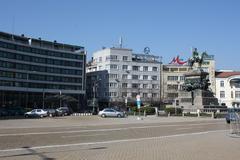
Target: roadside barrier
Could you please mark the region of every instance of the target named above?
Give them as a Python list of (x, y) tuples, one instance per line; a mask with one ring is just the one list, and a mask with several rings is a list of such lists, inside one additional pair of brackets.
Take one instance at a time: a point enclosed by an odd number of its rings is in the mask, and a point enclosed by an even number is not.
[(240, 137), (240, 117), (238, 113), (236, 112), (234, 112), (234, 113), (230, 115), (230, 133), (231, 135), (237, 137), (235, 136)]
[(72, 116), (91, 116), (93, 114), (91, 113), (73, 113)]

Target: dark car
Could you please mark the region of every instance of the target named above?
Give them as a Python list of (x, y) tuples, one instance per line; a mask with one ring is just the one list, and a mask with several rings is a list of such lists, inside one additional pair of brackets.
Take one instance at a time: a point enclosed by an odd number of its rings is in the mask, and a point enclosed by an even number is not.
[(25, 111), (26, 112), (24, 108), (22, 107), (6, 107), (5, 110), (6, 113), (7, 111), (7, 116), (20, 116), (24, 115)]
[(72, 112), (72, 110), (68, 107), (61, 107), (57, 109), (59, 115), (60, 114), (62, 116), (66, 116), (71, 114)]
[(4, 108), (0, 108), (0, 117), (3, 117), (8, 116), (8, 113), (6, 109)]
[(227, 114), (225, 118), (227, 123), (231, 123), (233, 121), (239, 121), (240, 119), (240, 118), (239, 114), (240, 110), (236, 109), (232, 108), (234, 109), (229, 109)]

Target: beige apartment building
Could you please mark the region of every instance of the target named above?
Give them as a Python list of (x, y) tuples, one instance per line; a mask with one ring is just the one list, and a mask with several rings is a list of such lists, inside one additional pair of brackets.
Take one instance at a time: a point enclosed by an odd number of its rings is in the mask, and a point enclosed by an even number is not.
[[(185, 78), (184, 77), (185, 74), (197, 69), (198, 65), (194, 65), (192, 68), (189, 66), (187, 61), (183, 62), (180, 61), (178, 56), (177, 58), (176, 56), (170, 64), (167, 64), (163, 65), (162, 70), (162, 76), (163, 80), (162, 81), (162, 94), (161, 92), (163, 102), (166, 103), (173, 103), (176, 97), (177, 98), (178, 96), (178, 91), (182, 89), (182, 86), (184, 83)], [(216, 90), (215, 81), (215, 62), (213, 54), (208, 56), (204, 58), (204, 63), (202, 64), (202, 68), (204, 71), (209, 73), (209, 79), (211, 84), (209, 88), (215, 95)]]

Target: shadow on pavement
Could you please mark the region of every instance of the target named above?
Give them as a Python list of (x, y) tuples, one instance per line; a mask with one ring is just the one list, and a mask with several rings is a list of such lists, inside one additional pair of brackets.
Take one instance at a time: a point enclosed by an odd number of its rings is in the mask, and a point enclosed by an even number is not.
[(34, 155), (39, 157), (40, 159), (45, 160), (55, 160), (55, 158), (50, 158), (45, 155), (42, 153), (37, 152), (29, 147), (27, 146), (25, 147), (21, 147), (23, 148), (30, 152), (31, 153), (26, 153), (14, 155), (4, 156), (0, 156), (2, 158), (14, 157), (29, 156), (34, 156)]

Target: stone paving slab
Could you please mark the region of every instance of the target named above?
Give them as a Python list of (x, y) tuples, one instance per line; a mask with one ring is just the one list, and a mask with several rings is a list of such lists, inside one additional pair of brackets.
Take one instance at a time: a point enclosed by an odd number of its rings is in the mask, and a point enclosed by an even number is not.
[(17, 152), (4, 153), (0, 153), (0, 159), (9, 160), (17, 159), (32, 160), (45, 160), (49, 159), (70, 160), (77, 160), (75, 159), (84, 160), (227, 160), (238, 160), (240, 156), (240, 138), (234, 138), (230, 137), (228, 132), (224, 131), (217, 131), (215, 132), (210, 132), (195, 134), (178, 135), (174, 136), (159, 137), (147, 139), (132, 140), (126, 141), (104, 143), (96, 144), (90, 144), (75, 146), (58, 147), (54, 148), (38, 149), (30, 149), (27, 151), (22, 153), (22, 155)]

